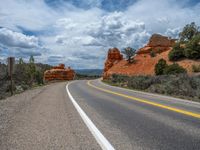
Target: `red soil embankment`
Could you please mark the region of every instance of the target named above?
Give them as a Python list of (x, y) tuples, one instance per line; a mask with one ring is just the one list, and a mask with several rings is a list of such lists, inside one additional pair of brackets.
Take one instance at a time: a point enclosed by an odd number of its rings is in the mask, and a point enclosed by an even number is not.
[[(156, 34), (154, 34), (150, 39), (148, 44), (144, 47), (138, 50), (137, 54), (134, 57), (134, 63), (128, 63), (128, 61), (124, 59), (120, 59), (112, 60), (113, 64), (109, 66), (111, 67), (107, 67), (107, 62), (111, 62), (108, 56), (105, 65), (104, 73), (103, 75), (104, 79), (108, 78), (113, 74), (118, 74), (134, 76), (137, 75), (154, 75), (154, 70), (155, 66), (161, 58), (166, 60), (168, 64), (172, 64), (173, 62), (168, 60), (168, 55), (169, 53), (172, 49), (173, 44), (175, 43), (175, 39), (170, 39), (166, 37)], [(198, 65), (200, 64), (200, 60), (191, 60), (185, 59), (183, 60), (175, 62), (177, 63), (181, 66), (186, 69), (189, 74), (193, 73), (192, 72), (192, 65)], [(152, 51), (155, 55), (154, 57), (150, 56)], [(110, 50), (109, 49), (108, 55), (112, 55)], [(117, 54), (120, 55), (120, 54), (121, 53)]]

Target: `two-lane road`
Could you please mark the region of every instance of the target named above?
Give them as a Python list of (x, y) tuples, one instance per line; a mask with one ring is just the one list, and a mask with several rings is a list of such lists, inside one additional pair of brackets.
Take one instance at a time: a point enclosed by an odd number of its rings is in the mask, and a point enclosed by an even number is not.
[(106, 85), (99, 80), (94, 80), (90, 81), (73, 81), (69, 83), (63, 82), (55, 83), (27, 91), (23, 93), (10, 97), (5, 100), (0, 101), (0, 150), (36, 150), (62, 150), (95, 150), (103, 148), (107, 150), (119, 149), (122, 150), (168, 150), (200, 150), (200, 103), (193, 102), (157, 95), (134, 91)]
[(95, 80), (93, 81), (76, 81), (71, 83), (68, 87), (71, 94), (76, 101), (96, 126), (112, 145), (116, 149), (150, 149), (157, 150), (155, 149), (170, 150), (174, 149), (187, 150), (189, 149), (194, 150), (200, 150), (200, 104), (198, 103), (181, 100), (169, 97), (143, 93), (119, 88), (106, 85), (99, 80)]

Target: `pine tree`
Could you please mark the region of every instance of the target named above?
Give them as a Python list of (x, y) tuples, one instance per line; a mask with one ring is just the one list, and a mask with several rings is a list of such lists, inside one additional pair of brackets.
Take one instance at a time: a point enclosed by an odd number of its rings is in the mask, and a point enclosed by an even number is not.
[(134, 59), (133, 57), (136, 53), (136, 49), (129, 47), (128, 47), (124, 49), (125, 50), (121, 52), (124, 54), (125, 54), (127, 59), (129, 63), (132, 63)]

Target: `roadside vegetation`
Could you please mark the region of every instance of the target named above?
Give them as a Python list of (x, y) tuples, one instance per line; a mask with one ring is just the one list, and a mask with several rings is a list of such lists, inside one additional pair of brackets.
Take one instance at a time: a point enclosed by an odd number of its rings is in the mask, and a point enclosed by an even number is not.
[[(29, 62), (27, 63), (26, 64), (22, 58), (21, 58), (18, 60), (16, 60), (17, 64), (16, 62), (14, 69), (13, 79), (14, 85), (13, 83), (14, 94), (23, 92), (24, 91), (31, 88), (43, 85), (43, 77), (44, 71), (51, 68), (51, 66), (46, 64), (37, 63), (36, 64), (33, 56), (30, 56)], [(7, 65), (5, 64), (0, 64), (0, 99), (3, 99), (11, 95), (10, 92), (10, 83), (7, 71)]]
[(126, 88), (143, 91), (152, 93), (156, 93), (161, 94), (187, 99), (200, 102), (200, 75), (198, 76), (190, 76), (186, 74), (163, 75), (157, 76), (131, 76), (133, 77), (128, 76), (113, 74), (111, 78), (108, 80), (104, 80), (104, 82), (108, 83), (108, 84), (121, 87)]
[(186, 69), (185, 69), (176, 63), (174, 63), (170, 65), (168, 65), (164, 59), (160, 59), (156, 65), (155, 66), (155, 74), (158, 75), (165, 75), (176, 74), (185, 73), (187, 72)]

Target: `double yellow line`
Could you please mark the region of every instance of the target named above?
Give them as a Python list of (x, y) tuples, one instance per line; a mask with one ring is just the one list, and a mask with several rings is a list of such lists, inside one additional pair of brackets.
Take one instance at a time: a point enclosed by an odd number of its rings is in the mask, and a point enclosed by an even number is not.
[(200, 119), (200, 114), (184, 110), (173, 107), (168, 106), (164, 105), (154, 102), (139, 98), (131, 96), (130, 96), (123, 94), (119, 93), (109, 90), (98, 87), (92, 84), (91, 85), (91, 81), (88, 81), (87, 84), (92, 87), (101, 91), (115, 95), (130, 99), (136, 101), (147, 104), (157, 107), (169, 110), (175, 112), (189, 116)]

